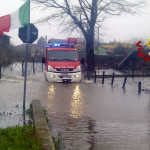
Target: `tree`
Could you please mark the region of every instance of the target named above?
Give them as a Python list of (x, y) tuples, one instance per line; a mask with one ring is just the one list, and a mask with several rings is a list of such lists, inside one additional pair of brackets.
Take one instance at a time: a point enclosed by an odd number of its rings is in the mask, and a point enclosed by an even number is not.
[(123, 47), (119, 44), (114, 50), (113, 53), (116, 55), (127, 55), (126, 50), (127, 49)]
[(38, 40), (37, 43), (39, 45), (44, 46), (45, 45), (45, 41), (44, 37), (41, 36)]
[(54, 19), (61, 20), (61, 24), (68, 30), (69, 28), (72, 32), (76, 29), (80, 29), (82, 33), (86, 40), (86, 56), (87, 64), (88, 68), (87, 69), (88, 71), (93, 70), (95, 69), (94, 58), (94, 33), (95, 25), (99, 26), (100, 28), (105, 19), (109, 18), (109, 17), (117, 15), (121, 15), (123, 13), (137, 13), (139, 10), (139, 8), (144, 6), (146, 0), (143, 3), (143, 0), (135, 0), (134, 2), (129, 0), (119, 0), (121, 1), (115, 0), (78, 0), (74, 1), (68, 0), (33, 0), (33, 2), (41, 4), (46, 8), (44, 10), (48, 8), (53, 9), (54, 9), (51, 14), (47, 17), (43, 19), (40, 20), (40, 22), (45, 21), (50, 19)]
[(11, 63), (12, 59), (12, 52), (11, 49), (12, 51), (11, 46), (6, 46), (4, 47), (0, 46), (0, 65), (7, 65)]
[(38, 48), (38, 52), (39, 50), (39, 49), (43, 49), (43, 51), (41, 55), (45, 55), (44, 54), (45, 40), (44, 37), (41, 36), (38, 40), (37, 42)]

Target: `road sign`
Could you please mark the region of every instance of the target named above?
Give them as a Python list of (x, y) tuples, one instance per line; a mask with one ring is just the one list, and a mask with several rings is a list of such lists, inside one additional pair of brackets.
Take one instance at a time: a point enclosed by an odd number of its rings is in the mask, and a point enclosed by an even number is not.
[[(30, 41), (29, 39), (28, 43), (33, 43), (38, 37), (38, 29), (32, 24), (30, 24)], [(18, 34), (19, 38), (24, 42), (22, 43), (27, 43), (27, 27), (21, 27), (23, 28), (19, 28), (19, 36)]]

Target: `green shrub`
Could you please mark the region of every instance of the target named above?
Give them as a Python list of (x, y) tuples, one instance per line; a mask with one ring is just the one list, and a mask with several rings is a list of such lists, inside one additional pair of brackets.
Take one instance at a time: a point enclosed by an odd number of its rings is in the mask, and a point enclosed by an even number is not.
[(33, 125), (27, 125), (23, 127), (18, 126), (14, 127), (9, 127), (5, 129), (0, 129), (0, 150), (42, 150), (42, 149), (39, 142), (38, 142), (36, 138), (35, 129), (31, 126)]

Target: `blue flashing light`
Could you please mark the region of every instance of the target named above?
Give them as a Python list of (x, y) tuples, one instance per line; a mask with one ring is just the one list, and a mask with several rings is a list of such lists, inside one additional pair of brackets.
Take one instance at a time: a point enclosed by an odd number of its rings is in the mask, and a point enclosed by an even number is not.
[(59, 47), (61, 45), (59, 43), (55, 43), (54, 46), (55, 47)]
[(50, 46), (52, 47), (75, 47), (75, 45), (74, 44), (62, 43), (55, 43)]

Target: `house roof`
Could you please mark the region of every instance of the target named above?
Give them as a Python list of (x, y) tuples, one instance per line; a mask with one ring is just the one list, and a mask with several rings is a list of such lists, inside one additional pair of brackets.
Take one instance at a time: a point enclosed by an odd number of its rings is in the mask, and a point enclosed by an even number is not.
[(118, 42), (115, 42), (111, 43), (102, 43), (101, 46), (105, 48), (109, 48), (113, 49), (119, 46), (120, 44), (121, 47), (128, 48), (132, 48), (132, 44), (130, 43)]
[(6, 37), (10, 38), (12, 37), (8, 35), (4, 33), (3, 32), (2, 36), (6, 36)]

